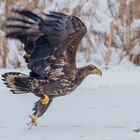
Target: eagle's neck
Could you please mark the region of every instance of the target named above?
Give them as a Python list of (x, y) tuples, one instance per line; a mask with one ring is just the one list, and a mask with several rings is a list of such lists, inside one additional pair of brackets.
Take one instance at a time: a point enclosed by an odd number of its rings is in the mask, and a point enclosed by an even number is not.
[(88, 68), (88, 66), (84, 66), (86, 67), (82, 67), (78, 69), (78, 79), (82, 81), (81, 82), (89, 75), (91, 74), (91, 72)]

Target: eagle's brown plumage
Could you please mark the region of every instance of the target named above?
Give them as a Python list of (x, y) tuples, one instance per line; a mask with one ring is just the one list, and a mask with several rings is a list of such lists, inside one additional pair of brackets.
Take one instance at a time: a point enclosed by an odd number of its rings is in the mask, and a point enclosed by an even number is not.
[[(77, 69), (75, 61), (77, 48), (81, 40), (85, 34), (87, 30), (85, 26), (82, 21), (78, 18), (74, 16), (70, 16), (62, 13), (54, 12), (50, 12), (49, 14), (45, 14), (41, 17), (35, 14), (30, 11), (24, 10), (15, 10), (14, 12), (19, 16), (8, 18), (6, 27), (10, 29), (10, 32), (7, 33), (6, 37), (20, 40), (24, 45), (24, 49), (26, 53), (24, 56), (24, 58), (27, 63), (28, 68), (31, 70), (29, 76), (21, 73), (16, 73), (12, 72), (6, 73), (3, 76), (5, 83), (11, 90), (14, 94), (18, 94), (27, 92), (31, 92), (37, 96), (41, 98), (40, 100), (35, 103), (33, 116), (40, 117), (47, 109), (51, 103), (54, 97), (66, 95), (73, 91), (89, 74), (101, 74), (101, 71), (93, 65), (89, 65), (85, 67)], [(47, 104), (43, 104), (42, 100), (46, 97), (47, 96), (49, 100)], [(32, 118), (32, 124), (33, 122), (34, 118)]]

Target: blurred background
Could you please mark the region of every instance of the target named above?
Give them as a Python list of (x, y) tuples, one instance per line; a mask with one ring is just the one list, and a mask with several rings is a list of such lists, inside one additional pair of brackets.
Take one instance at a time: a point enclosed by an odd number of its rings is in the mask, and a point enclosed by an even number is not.
[(26, 65), (24, 61), (23, 56), (24, 51), (21, 43), (16, 40), (6, 40), (5, 35), (3, 28), (5, 24), (6, 17), (11, 14), (11, 9), (16, 8), (22, 9), (26, 8), (40, 14), (43, 12), (56, 11), (62, 12), (79, 17), (83, 21), (87, 27), (88, 31), (86, 35), (79, 46), (77, 56), (77, 61), (82, 62), (92, 62), (98, 65), (106, 66), (113, 65), (118, 65), (121, 63), (133, 63), (136, 65), (140, 65), (140, 5), (140, 0), (74, 0), (76, 1), (70, 0), (24, 0), (20, 1), (14, 0), (0, 0), (0, 68), (4, 68), (8, 67), (13, 68), (25, 67)]
[(3, 27), (6, 23), (6, 18), (12, 14), (10, 10), (14, 8), (23, 9), (27, 9), (32, 11), (41, 15), (43, 12), (56, 11), (62, 12), (79, 17), (85, 24), (88, 30), (85, 36), (79, 45), (77, 52), (77, 66), (88, 65), (84, 63), (93, 63), (103, 71), (102, 77), (92, 76), (87, 77), (79, 87), (71, 95), (60, 98), (56, 98), (52, 105), (49, 109), (39, 121), (38, 127), (28, 131), (26, 125), (29, 120), (28, 115), (32, 114), (31, 109), (34, 103), (38, 98), (30, 94), (15, 96), (10, 93), (9, 89), (4, 85), (2, 80), (0, 80), (0, 140), (31, 140), (29, 139), (38, 140), (54, 140), (58, 139), (63, 140), (140, 140), (140, 114), (139, 110), (140, 104), (140, 37), (140, 0), (0, 0), (0, 79), (2, 74), (6, 72), (22, 72), (26, 74), (29, 73), (23, 58), (24, 53), (22, 44), (17, 40), (5, 39), (5, 31), (8, 30)]

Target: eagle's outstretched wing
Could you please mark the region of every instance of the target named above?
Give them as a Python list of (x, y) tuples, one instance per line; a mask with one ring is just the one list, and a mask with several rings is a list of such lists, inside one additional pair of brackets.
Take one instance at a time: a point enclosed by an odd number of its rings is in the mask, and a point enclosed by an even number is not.
[[(51, 12), (48, 14), (44, 14), (43, 18), (35, 14), (30, 11), (24, 10), (15, 10), (14, 12), (19, 16), (17, 17), (9, 17), (7, 26), (12, 30), (6, 34), (7, 37), (18, 39), (23, 43), (24, 43), (24, 49), (26, 53), (24, 57), (26, 62), (28, 63), (28, 68), (31, 69), (33, 75), (42, 78), (44, 78), (48, 76), (48, 74), (57, 76), (63, 74), (65, 67), (67, 71), (70, 71), (71, 66), (75, 66), (75, 58), (77, 47), (79, 43), (84, 35), (86, 31), (86, 28), (82, 22), (77, 18), (73, 16), (69, 16), (65, 14), (56, 12)], [(58, 74), (55, 73), (60, 73)]]
[(83, 22), (78, 18), (73, 16), (72, 21), (73, 28), (77, 30), (73, 35), (73, 40), (69, 46), (67, 48), (67, 52), (69, 64), (71, 64), (71, 69), (75, 69), (76, 67), (76, 61), (75, 63), (76, 59), (76, 54), (78, 46), (80, 42), (86, 33), (87, 31), (87, 29)]

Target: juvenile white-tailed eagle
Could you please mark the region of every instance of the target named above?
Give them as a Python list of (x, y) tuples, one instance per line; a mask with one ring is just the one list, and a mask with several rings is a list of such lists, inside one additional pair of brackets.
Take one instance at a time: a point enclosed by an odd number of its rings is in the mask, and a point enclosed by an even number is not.
[(45, 14), (41, 17), (35, 14), (30, 11), (24, 10), (15, 10), (16, 17), (10, 16), (12, 17), (7, 18), (7, 28), (10, 29), (10, 32), (7, 32), (6, 37), (20, 40), (24, 45), (24, 49), (26, 53), (24, 57), (28, 67), (31, 71), (29, 75), (27, 75), (17, 72), (9, 72), (2, 75), (3, 79), (5, 83), (11, 90), (15, 94), (20, 94), (30, 92), (39, 97), (41, 99), (36, 102), (33, 109), (34, 113), (31, 117), (31, 121), (29, 124), (29, 128), (37, 124), (37, 118), (43, 115), (43, 114), (47, 109), (55, 97), (62, 96), (66, 95), (70, 93), (81, 84), (82, 81), (90, 74), (96, 74), (100, 75), (103, 73), (97, 67), (93, 65), (89, 65), (81, 68), (77, 68), (75, 60), (77, 48), (80, 42), (87, 31), (86, 27), (80, 19), (74, 16), (70, 16), (62, 13), (56, 12), (50, 12), (49, 14)]

